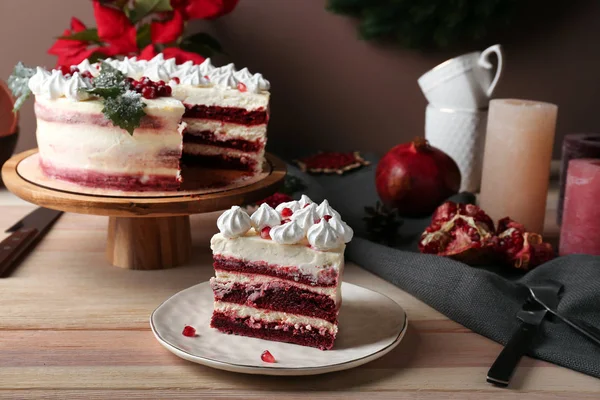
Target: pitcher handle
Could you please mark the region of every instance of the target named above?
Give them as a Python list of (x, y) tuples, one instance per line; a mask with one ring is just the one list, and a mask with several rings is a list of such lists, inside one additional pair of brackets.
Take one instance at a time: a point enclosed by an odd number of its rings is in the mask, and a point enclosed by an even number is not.
[(478, 60), (478, 65), (486, 69), (491, 69), (493, 66), (488, 59), (490, 54), (494, 53), (497, 55), (498, 63), (497, 70), (494, 78), (488, 88), (486, 93), (488, 97), (491, 97), (501, 76), (503, 67), (503, 54), (501, 46), (498, 43), (484, 50)]

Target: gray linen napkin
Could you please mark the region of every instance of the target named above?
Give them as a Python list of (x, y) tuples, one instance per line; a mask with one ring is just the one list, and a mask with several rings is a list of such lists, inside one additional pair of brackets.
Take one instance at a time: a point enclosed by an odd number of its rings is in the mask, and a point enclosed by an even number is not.
[[(343, 176), (308, 176), (292, 166), (289, 170), (290, 174), (298, 176), (308, 184), (307, 194), (316, 202), (326, 197), (355, 231), (355, 237), (346, 249), (346, 258), (418, 298), (451, 319), (476, 332), (502, 344), (506, 343), (518, 325), (516, 315), (527, 297), (527, 290), (521, 285), (551, 279), (564, 284), (564, 291), (558, 310), (568, 316), (581, 319), (600, 328), (600, 256), (574, 255), (555, 259), (525, 274), (497, 265), (476, 268), (446, 258), (418, 253), (416, 247), (419, 235), (429, 223), (429, 218), (418, 220), (406, 219), (399, 232), (404, 239), (397, 248), (387, 247), (365, 239), (364, 206), (373, 206), (378, 199), (374, 184), (375, 165)], [(545, 320), (529, 355), (544, 360), (600, 378), (600, 349), (558, 320)], [(453, 200), (471, 203), (474, 199), (472, 195), (462, 194)]]

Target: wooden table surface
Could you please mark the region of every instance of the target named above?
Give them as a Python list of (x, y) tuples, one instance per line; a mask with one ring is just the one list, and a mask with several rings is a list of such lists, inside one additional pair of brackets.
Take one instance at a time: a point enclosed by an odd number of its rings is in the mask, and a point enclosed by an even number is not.
[[(0, 279), (0, 398), (113, 399), (119, 398), (138, 399), (164, 398), (325, 399), (555, 399), (559, 398), (600, 399), (600, 380), (544, 362), (525, 357), (517, 371), (510, 389), (495, 388), (485, 382), (486, 373), (500, 350), (501, 346), (457, 324), (410, 295), (352, 264), (347, 266), (344, 280), (385, 293), (404, 307), (409, 317), (409, 328), (405, 338), (395, 350), (378, 360), (352, 370), (311, 377), (266, 377), (225, 372), (187, 362), (168, 352), (154, 339), (148, 324), (149, 315), (163, 300), (182, 289), (206, 280), (212, 275), (211, 258), (207, 242), (215, 229), (216, 214), (192, 216), (194, 259), (187, 266), (161, 271), (132, 271), (109, 266), (104, 258), (107, 224), (107, 217), (65, 214), (9, 279)], [(5, 191), (0, 191), (0, 231), (4, 230), (34, 208)]]

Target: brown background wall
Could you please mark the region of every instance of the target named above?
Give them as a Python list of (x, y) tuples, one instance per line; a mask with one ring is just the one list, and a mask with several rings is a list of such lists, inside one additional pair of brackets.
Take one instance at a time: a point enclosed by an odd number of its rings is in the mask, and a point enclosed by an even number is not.
[[(423, 53), (358, 41), (353, 20), (324, 11), (325, 0), (242, 0), (233, 14), (211, 23), (202, 22), (190, 28), (196, 30), (209, 29), (219, 38), (234, 62), (263, 73), (272, 83), (272, 117), (269, 134), (271, 148), (282, 150), (299, 146), (323, 149), (358, 149), (381, 153), (393, 145), (423, 134), (425, 101), (416, 83), (417, 78), (425, 71), (457, 53)], [(597, 109), (597, 97), (600, 93), (600, 1), (573, 2), (559, 10), (552, 6), (536, 11), (502, 40), (506, 56), (505, 75), (496, 93), (497, 97), (518, 97), (553, 102), (559, 105), (558, 136), (575, 131), (600, 131), (600, 113)], [(34, 65), (53, 65), (55, 60), (45, 52), (68, 24), (72, 14), (93, 25), (93, 16), (90, 2), (81, 0), (0, 0), (0, 76), (6, 79), (17, 60)], [(33, 148), (35, 123), (30, 102), (21, 114), (21, 137), (18, 149)], [(560, 137), (555, 145), (555, 157), (559, 156)], [(463, 52), (477, 49), (467, 48)]]

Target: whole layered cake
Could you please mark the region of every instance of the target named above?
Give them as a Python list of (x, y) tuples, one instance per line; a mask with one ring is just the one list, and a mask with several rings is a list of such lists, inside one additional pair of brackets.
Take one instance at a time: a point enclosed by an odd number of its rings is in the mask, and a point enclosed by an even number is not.
[(259, 74), (251, 74), (246, 67), (237, 71), (233, 64), (215, 68), (208, 59), (198, 66), (190, 62), (179, 65), (161, 54), (148, 61), (129, 58), (92, 63), (86, 60), (78, 65), (49, 71), (38, 67), (27, 84), (34, 95), (40, 165), (46, 176), (92, 187), (134, 191), (179, 190), (182, 180), (181, 163), (208, 168), (242, 170), (248, 177), (261, 172), (266, 142), (266, 131), (269, 118), (269, 82)]
[(210, 281), (214, 294), (214, 310), (210, 326), (223, 332), (320, 348), (324, 350), (332, 349), (338, 330), (338, 315), (341, 304), (341, 290), (345, 244), (352, 239), (353, 232), (326, 200), (316, 205), (305, 195), (300, 200), (281, 204), (275, 210), (264, 202), (250, 217), (241, 207), (235, 206), (221, 215), (216, 223), (220, 231), (211, 238), (215, 275)]

